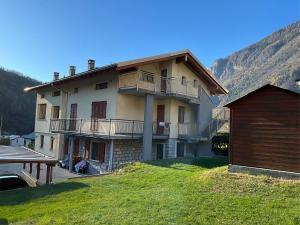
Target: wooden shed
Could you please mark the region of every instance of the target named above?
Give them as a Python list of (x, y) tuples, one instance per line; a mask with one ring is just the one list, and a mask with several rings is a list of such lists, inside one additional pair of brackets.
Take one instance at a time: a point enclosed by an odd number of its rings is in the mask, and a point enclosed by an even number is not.
[(230, 148), (229, 159), (230, 163), (229, 170), (234, 167), (233, 171), (237, 168), (252, 168), (257, 172), (260, 168), (263, 171), (271, 171), (271, 175), (274, 170), (281, 172), (288, 171), (300, 176), (300, 94), (268, 84), (224, 106), (230, 108)]

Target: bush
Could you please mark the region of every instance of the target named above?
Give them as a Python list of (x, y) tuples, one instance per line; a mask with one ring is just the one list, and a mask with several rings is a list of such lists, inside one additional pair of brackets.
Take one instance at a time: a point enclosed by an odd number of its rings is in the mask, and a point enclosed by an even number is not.
[(27, 145), (28, 148), (34, 150), (34, 144), (35, 143), (31, 142)]
[(212, 138), (212, 151), (216, 153), (217, 154), (228, 155), (229, 145), (229, 133), (218, 133), (217, 135)]
[(8, 138), (1, 138), (0, 141), (0, 145), (4, 145), (9, 146), (10, 144), (10, 139)]

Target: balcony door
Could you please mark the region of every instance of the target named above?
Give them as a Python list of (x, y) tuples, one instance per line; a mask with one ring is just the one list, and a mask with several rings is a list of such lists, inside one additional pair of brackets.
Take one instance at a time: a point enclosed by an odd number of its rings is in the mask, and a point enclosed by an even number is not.
[(162, 71), (161, 69), (161, 92), (166, 93), (167, 85), (167, 69), (163, 69)]
[(101, 101), (97, 102), (92, 102), (92, 106), (91, 121), (91, 130), (94, 131), (98, 131), (99, 127), (99, 119), (104, 119), (106, 118), (106, 114), (107, 102), (105, 101)]
[(163, 134), (164, 130), (164, 126), (162, 126), (161, 122), (164, 122), (165, 120), (165, 105), (157, 105), (157, 134)]
[(71, 104), (70, 115), (69, 129), (70, 131), (74, 131), (76, 130), (76, 126), (77, 112), (77, 104)]

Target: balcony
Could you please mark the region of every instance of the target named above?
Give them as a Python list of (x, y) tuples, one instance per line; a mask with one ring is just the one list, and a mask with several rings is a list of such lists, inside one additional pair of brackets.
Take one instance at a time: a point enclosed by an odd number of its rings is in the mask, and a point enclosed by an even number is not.
[[(50, 131), (54, 133), (76, 134), (85, 135), (91, 135), (108, 137), (115, 138), (141, 138), (143, 135), (144, 122), (136, 120), (110, 119), (51, 119), (50, 124)], [(170, 124), (165, 122), (163, 123), (153, 122), (153, 136), (158, 138), (165, 137), (165, 138), (169, 137), (170, 129)]]
[(166, 77), (162, 77), (153, 73), (141, 70), (138, 71), (130, 72), (119, 76), (119, 90), (123, 91), (127, 91), (132, 90), (136, 92), (148, 92), (161, 95), (165, 95), (182, 97), (187, 98), (198, 98), (198, 84), (193, 81), (185, 80), (178, 78), (170, 76)]

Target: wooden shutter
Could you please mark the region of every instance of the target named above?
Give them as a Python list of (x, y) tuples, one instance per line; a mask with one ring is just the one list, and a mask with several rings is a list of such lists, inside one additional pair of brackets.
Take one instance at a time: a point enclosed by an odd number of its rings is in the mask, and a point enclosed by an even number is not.
[(106, 114), (107, 102), (105, 101), (102, 101), (98, 102), (92, 102), (92, 113), (91, 117), (95, 119), (101, 119), (106, 118)]
[(77, 118), (77, 104), (71, 104), (70, 118), (75, 119), (73, 118)]
[(85, 140), (85, 148), (84, 155), (84, 159), (89, 159), (90, 155), (90, 140)]
[(99, 144), (99, 161), (101, 162), (105, 162), (105, 144), (106, 143), (102, 142), (100, 143)]

